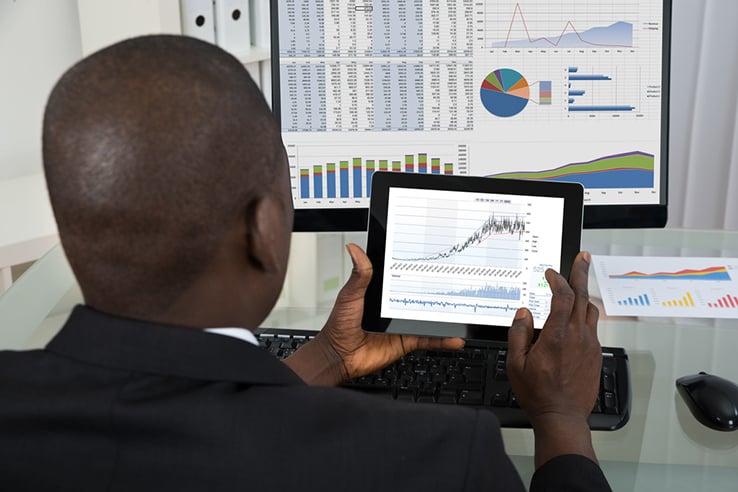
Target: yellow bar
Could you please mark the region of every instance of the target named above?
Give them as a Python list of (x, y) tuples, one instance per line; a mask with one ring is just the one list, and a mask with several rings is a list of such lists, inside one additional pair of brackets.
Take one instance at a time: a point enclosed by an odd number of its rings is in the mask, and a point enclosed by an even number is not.
[(692, 294), (688, 292), (686, 298), (687, 296), (688, 301), (688, 305), (692, 307), (695, 307), (695, 303), (691, 295)]
[(681, 299), (679, 302), (678, 300), (678, 304), (680, 307), (684, 307), (684, 303)]

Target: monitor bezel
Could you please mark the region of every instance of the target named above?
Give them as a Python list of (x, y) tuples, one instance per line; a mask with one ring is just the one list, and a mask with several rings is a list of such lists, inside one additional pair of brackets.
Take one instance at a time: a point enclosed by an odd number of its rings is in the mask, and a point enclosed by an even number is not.
[[(631, 205), (584, 205), (583, 228), (588, 229), (619, 228), (664, 228), (668, 220), (669, 116), (671, 55), (672, 0), (663, 0), (662, 33), (663, 37), (661, 98), (662, 96), (660, 197), (659, 204)], [(351, 232), (366, 231), (368, 227), (369, 207), (363, 208), (331, 208), (295, 209), (293, 232)], [(281, 103), (279, 53), (278, 0), (270, 0), (271, 54), (272, 100), (272, 111), (281, 129)]]

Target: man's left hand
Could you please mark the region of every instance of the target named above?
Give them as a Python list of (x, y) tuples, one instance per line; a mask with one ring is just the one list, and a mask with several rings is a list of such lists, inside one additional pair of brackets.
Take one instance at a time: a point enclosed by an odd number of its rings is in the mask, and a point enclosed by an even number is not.
[(352, 260), (353, 268), (350, 278), (338, 294), (335, 305), (327, 322), (317, 337), (285, 361), (289, 366), (309, 384), (324, 385), (336, 385), (351, 379), (371, 373), (388, 365), (410, 352), (420, 349), (428, 350), (439, 349), (453, 350), (463, 348), (464, 342), (459, 338), (437, 338), (406, 335), (365, 332), (361, 326), (364, 304), (364, 296), (372, 275), (372, 266), (369, 259), (360, 247), (354, 244), (347, 244), (347, 250)]

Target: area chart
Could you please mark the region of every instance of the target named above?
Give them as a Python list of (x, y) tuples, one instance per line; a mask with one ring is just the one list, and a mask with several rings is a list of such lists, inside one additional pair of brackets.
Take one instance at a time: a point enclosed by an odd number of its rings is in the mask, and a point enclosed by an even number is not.
[(583, 162), (572, 163), (551, 169), (546, 169), (538, 171), (525, 171), (501, 173), (488, 176), (498, 178), (528, 179), (556, 181), (578, 182), (588, 189), (627, 188), (654, 188), (654, 155), (639, 151), (634, 151), (626, 153), (610, 155)]

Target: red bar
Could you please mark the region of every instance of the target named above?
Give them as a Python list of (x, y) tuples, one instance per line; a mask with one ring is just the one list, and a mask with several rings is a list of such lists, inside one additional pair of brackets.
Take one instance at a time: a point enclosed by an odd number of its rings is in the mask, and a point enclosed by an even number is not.
[(727, 299), (726, 303), (730, 305), (730, 307), (734, 308), (737, 307), (736, 305), (730, 297), (731, 296), (726, 296), (725, 299)]
[(719, 299), (718, 304), (719, 302), (720, 307), (728, 307), (724, 305), (723, 300), (724, 299)]
[(738, 297), (735, 297), (734, 295), (733, 299), (736, 303), (737, 305), (738, 303)]

